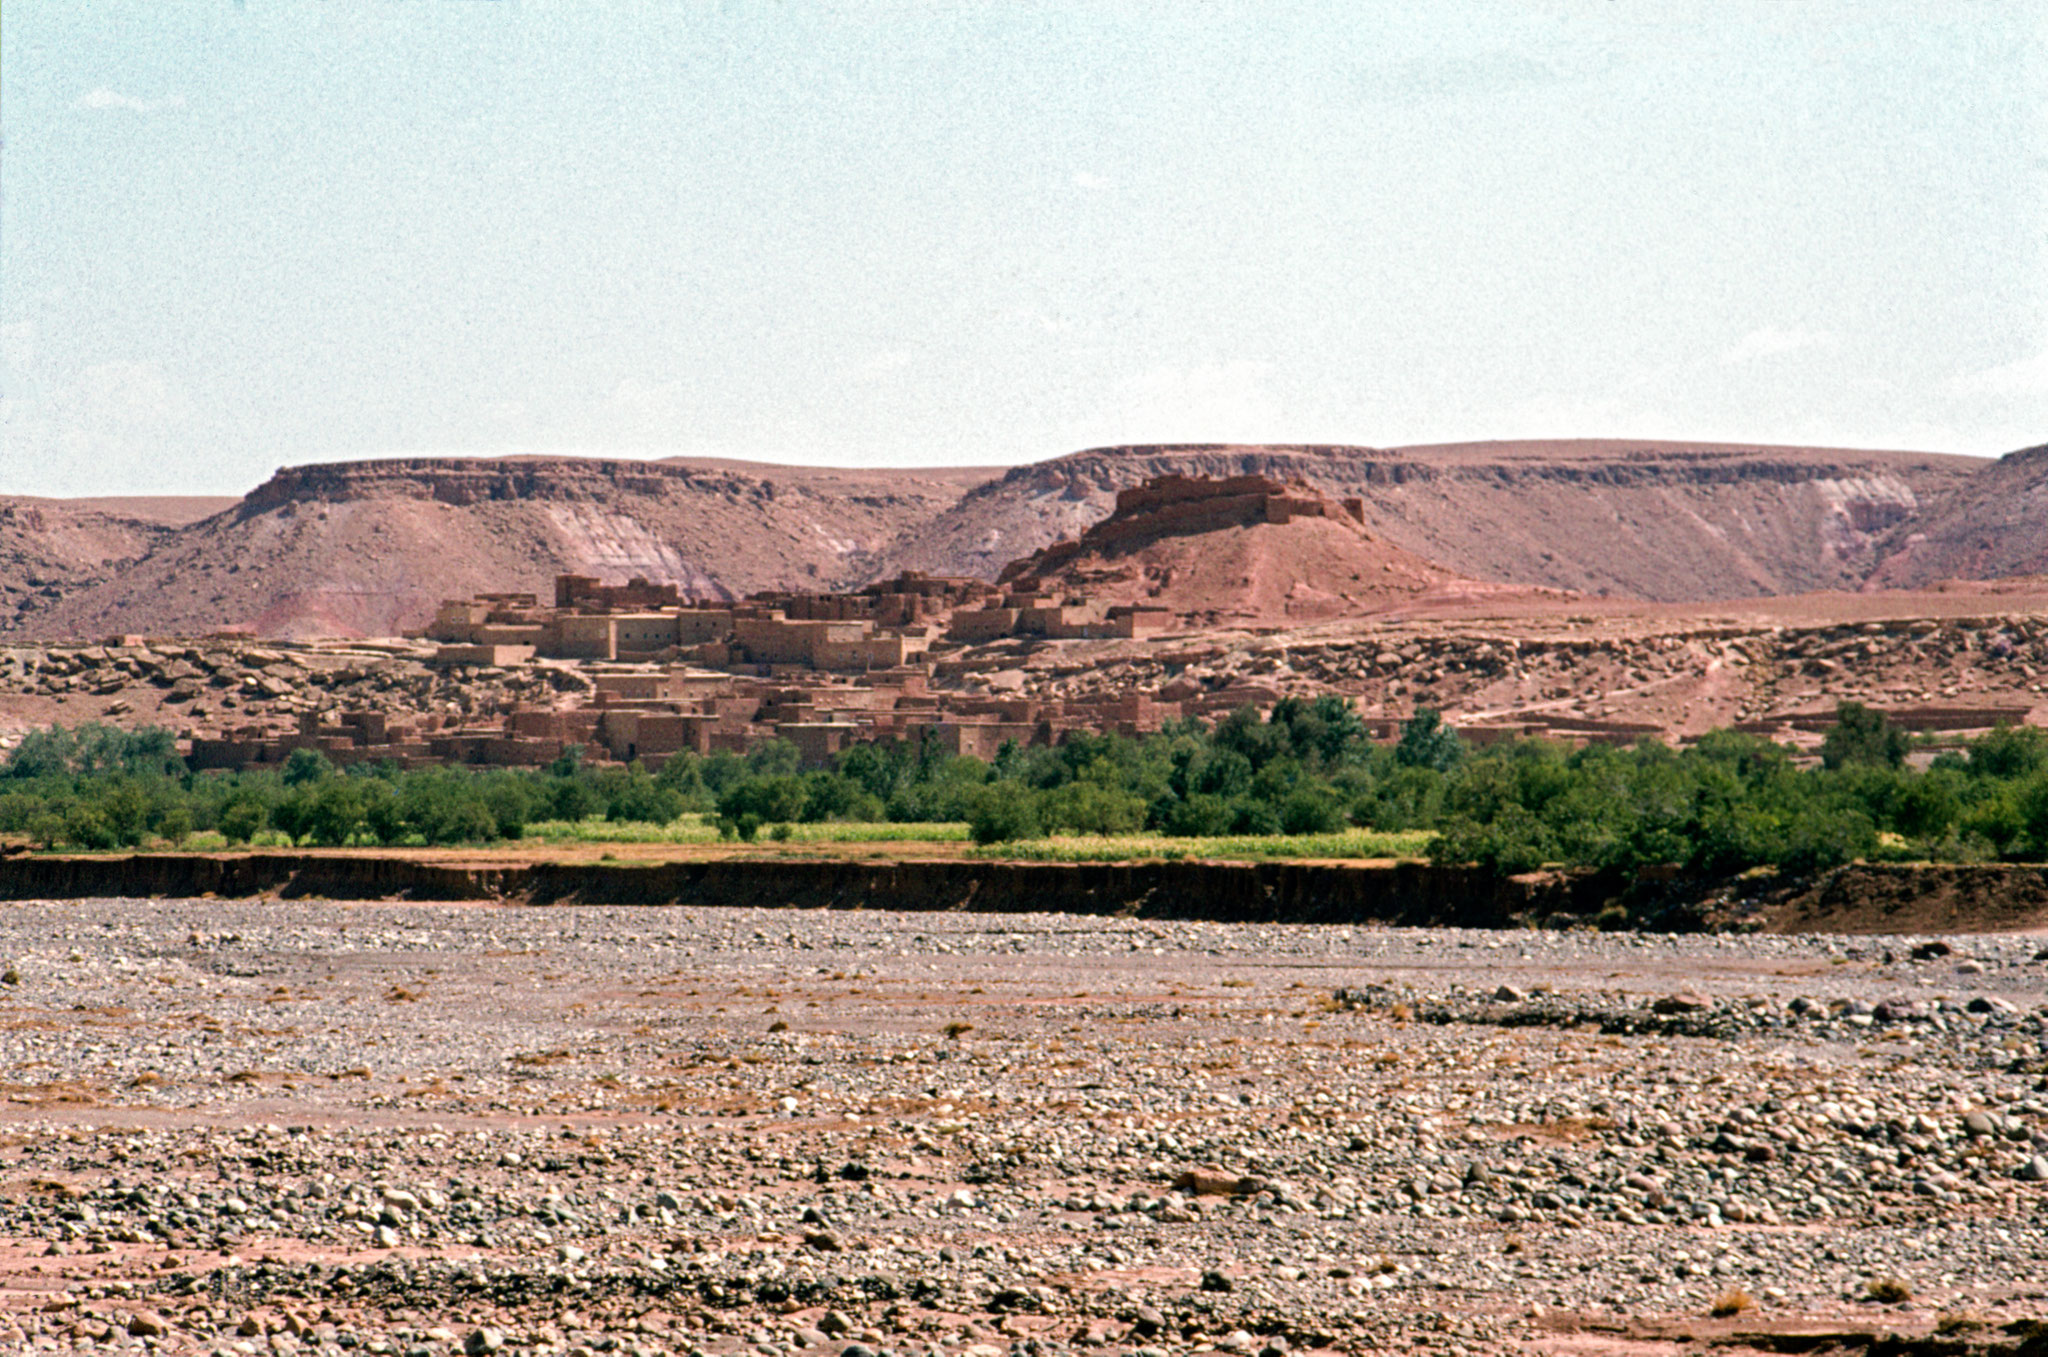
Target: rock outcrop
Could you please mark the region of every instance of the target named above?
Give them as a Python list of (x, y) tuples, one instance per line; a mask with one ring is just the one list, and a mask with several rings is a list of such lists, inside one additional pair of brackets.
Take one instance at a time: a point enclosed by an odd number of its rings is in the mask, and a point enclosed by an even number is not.
[(1865, 584), (1872, 588), (1921, 587), (1943, 579), (1992, 579), (2020, 575), (2048, 574), (2048, 444), (2010, 453), (1953, 488), (1893, 536), (1894, 545)]
[(188, 634), (241, 625), (273, 637), (385, 634), (423, 624), (440, 598), (490, 590), (542, 590), (560, 572), (672, 582), (696, 597), (734, 597), (763, 589), (852, 587), (910, 570), (993, 579), (1007, 564), (1109, 517), (1118, 493), (1158, 477), (1260, 476), (1358, 502), (1363, 526), (1384, 542), (1469, 579), (1668, 601), (1740, 598), (2048, 568), (2041, 449), (1993, 463), (1930, 454), (1612, 441), (1490, 443), (1383, 449), (1326, 445), (1148, 445), (1095, 449), (1016, 469), (835, 470), (699, 460), (413, 458), (286, 468), (225, 511), (195, 522), (122, 522), (86, 501), (7, 501), (0, 506), (0, 628), (38, 639), (95, 638), (115, 633)]
[[(1459, 584), (1452, 573), (1380, 539), (1364, 528), (1362, 501), (1336, 502), (1299, 483), (1290, 485), (1259, 474), (1218, 479), (1170, 474), (1118, 492), (1114, 512), (1075, 538), (1056, 542), (1004, 568), (999, 581), (1015, 590), (1105, 604), (1162, 608), (1182, 618), (1203, 623), (1288, 623), (1363, 614), (1442, 595)], [(1466, 588), (1485, 590), (1488, 586), (1463, 581)]]
[(787, 468), (563, 458), (455, 459), (410, 459), (286, 468), (227, 512), (162, 537), (116, 575), (72, 591), (26, 620), (25, 633), (38, 638), (95, 638), (117, 633), (188, 635), (239, 625), (269, 637), (389, 635), (425, 624), (442, 598), (492, 591), (547, 591), (563, 572), (674, 583), (692, 598), (728, 598), (770, 587), (820, 587), (860, 579), (862, 555), (954, 502), (963, 489), (944, 472), (872, 474)]
[(1366, 526), (1389, 541), (1464, 577), (1659, 600), (1713, 599), (1860, 587), (1895, 533), (1986, 465), (1978, 459), (1913, 453), (1590, 440), (1468, 444), (1386, 449), (1321, 445), (1148, 445), (1095, 449), (1014, 470), (978, 488), (885, 554), (882, 566), (990, 576), (1007, 562), (1082, 531), (1111, 511), (1117, 492), (1162, 475), (1222, 477), (1256, 475), (1309, 485), (1329, 497), (1360, 499)]

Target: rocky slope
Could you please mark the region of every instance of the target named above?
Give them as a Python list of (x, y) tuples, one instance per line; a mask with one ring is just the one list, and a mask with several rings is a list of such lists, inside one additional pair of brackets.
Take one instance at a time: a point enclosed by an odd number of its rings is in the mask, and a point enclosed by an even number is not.
[(425, 623), (439, 599), (485, 591), (550, 591), (553, 575), (565, 571), (679, 583), (694, 596), (729, 597), (773, 586), (838, 584), (860, 576), (850, 562), (949, 505), (980, 472), (844, 472), (729, 464), (536, 458), (532, 459), (411, 459), (284, 468), (232, 509), (159, 540), (115, 577), (76, 591), (24, 620), (27, 634), (43, 637), (97, 637), (119, 632), (194, 635), (233, 624), (273, 637), (386, 635)]
[(180, 527), (235, 504), (233, 498), (173, 497), (154, 499), (85, 499), (71, 500), (0, 496), (0, 633), (14, 628), (24, 619), (51, 608), (67, 596), (102, 582), (122, 565), (169, 541)]
[(1919, 587), (1949, 578), (1986, 579), (2028, 574), (2048, 574), (2048, 444), (2010, 453), (1951, 489), (1905, 532), (1895, 535), (1896, 545), (1867, 582), (1867, 588)]
[(1011, 564), (1001, 574), (1006, 583), (1034, 582), (1052, 595), (1076, 595), (1111, 604), (1141, 604), (1166, 608), (1185, 621), (1206, 625), (1240, 622), (1283, 625), (1367, 614), (1494, 586), (1459, 580), (1452, 573), (1371, 533), (1362, 525), (1359, 500), (1340, 504), (1303, 486), (1252, 476), (1229, 479), (1169, 476), (1118, 493), (1115, 511), (1074, 539), (1065, 539)]
[(1931, 454), (1616, 441), (1535, 441), (1384, 449), (1316, 445), (1164, 445), (1095, 449), (1016, 469), (840, 470), (697, 460), (654, 462), (565, 458), (407, 459), (288, 468), (223, 512), (183, 525), (108, 502), (0, 500), (0, 629), (34, 639), (98, 638), (117, 633), (190, 634), (243, 625), (269, 637), (387, 634), (422, 623), (440, 598), (481, 591), (544, 590), (558, 571), (675, 581), (697, 596), (739, 595), (767, 587), (856, 585), (908, 568), (992, 578), (1008, 563), (1105, 518), (1118, 491), (1160, 475), (1263, 475), (1363, 501), (1363, 525), (1377, 538), (1465, 578), (1668, 601), (1752, 597), (2048, 567), (2042, 450), (1990, 462)]
[(1117, 491), (1159, 475), (1262, 476), (1306, 483), (1329, 495), (1364, 499), (1366, 526), (1391, 542), (1465, 576), (1659, 600), (1726, 598), (1861, 586), (1893, 531), (1966, 482), (1984, 463), (1977, 459), (1926, 454), (1748, 446), (1587, 440), (1464, 444), (1388, 449), (1335, 446), (1156, 445), (1095, 449), (1014, 470), (972, 491), (934, 523), (896, 544), (883, 563), (949, 573), (994, 574), (1004, 563), (1080, 531), (1109, 512)]

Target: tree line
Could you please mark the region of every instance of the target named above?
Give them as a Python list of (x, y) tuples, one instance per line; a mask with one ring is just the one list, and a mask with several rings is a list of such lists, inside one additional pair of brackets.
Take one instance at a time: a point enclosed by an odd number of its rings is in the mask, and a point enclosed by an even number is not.
[(1805, 873), (1864, 857), (1963, 861), (2048, 859), (2048, 731), (2003, 727), (1913, 767), (1909, 740), (1874, 709), (1845, 702), (1815, 764), (1764, 738), (1718, 730), (1679, 750), (1649, 739), (1626, 748), (1519, 739), (1474, 750), (1432, 711), (1419, 711), (1392, 745), (1377, 744), (1345, 701), (1282, 699), (1267, 716), (1247, 706), (1215, 723), (1180, 720), (1147, 737), (1076, 733), (1056, 747), (1005, 746), (991, 762), (947, 753), (932, 739), (856, 745), (825, 769), (803, 770), (792, 746), (772, 741), (743, 754), (675, 754), (659, 767), (585, 764), (574, 748), (543, 769), (337, 767), (315, 750), (295, 750), (278, 769), (194, 773), (185, 767), (168, 732), (89, 725), (31, 732), (0, 767), (0, 833), (52, 848), (113, 849), (213, 832), (233, 846), (268, 832), (296, 845), (484, 844), (521, 837), (535, 822), (602, 819), (667, 824), (690, 812), (711, 817), (724, 835), (747, 840), (777, 825), (816, 821), (963, 822), (984, 845), (1056, 834), (1297, 835), (1361, 828), (1433, 832), (1432, 858), (1513, 873), (1549, 864), (1622, 871), (1667, 864), (1718, 877), (1768, 865)]

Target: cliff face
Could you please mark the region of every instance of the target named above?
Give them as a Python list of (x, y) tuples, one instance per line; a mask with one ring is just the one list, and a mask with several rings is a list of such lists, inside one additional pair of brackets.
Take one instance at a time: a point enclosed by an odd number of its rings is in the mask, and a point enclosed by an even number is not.
[(559, 571), (673, 582), (695, 597), (729, 597), (771, 587), (855, 586), (908, 568), (994, 578), (1006, 564), (1108, 517), (1118, 492), (1159, 476), (1260, 476), (1362, 501), (1362, 523), (1377, 538), (1464, 577), (1663, 600), (1718, 599), (2045, 568), (2042, 449), (1994, 463), (1935, 455), (1698, 444), (1548, 441), (1382, 449), (1319, 445), (1151, 445), (1096, 449), (1016, 469), (840, 470), (697, 460), (412, 458), (285, 468), (233, 507), (197, 522), (134, 521), (76, 500), (0, 515), (0, 625), (29, 638), (95, 637), (117, 632), (194, 633), (240, 624), (277, 636), (385, 634), (424, 623), (439, 598), (487, 590), (545, 590)]
[(700, 471), (687, 466), (658, 462), (564, 458), (477, 459), (411, 458), (284, 467), (244, 499), (238, 512), (242, 518), (275, 510), (290, 504), (397, 498), (427, 500), (458, 506), (507, 501), (578, 502), (627, 496), (710, 495), (737, 501), (773, 502), (774, 482), (764, 477)]
[(1287, 625), (1365, 614), (1442, 599), (1472, 584), (1377, 537), (1364, 528), (1360, 501), (1335, 502), (1298, 483), (1290, 485), (1258, 474), (1217, 479), (1172, 475), (1117, 492), (1115, 511), (1074, 539), (1063, 539), (1007, 566), (1001, 581), (1061, 598), (1074, 596), (1100, 603), (1158, 607), (1196, 624)]
[(1893, 534), (1889, 550), (1867, 583), (1870, 588), (1921, 587), (1948, 578), (1982, 579), (2028, 574), (2048, 574), (2048, 444), (2010, 453), (1942, 495), (1927, 512)]
[(30, 619), (27, 634), (52, 638), (135, 632), (185, 635), (237, 624), (270, 636), (385, 635), (424, 624), (440, 599), (489, 590), (550, 591), (555, 573), (674, 582), (692, 597), (726, 598), (769, 587), (817, 587), (861, 578), (858, 559), (958, 498), (943, 473), (811, 476), (804, 469), (711, 467), (655, 462), (538, 458), (534, 459), (410, 459), (286, 468), (228, 512), (169, 534), (112, 577), (70, 593)]
[(1305, 483), (1331, 496), (1363, 500), (1365, 525), (1389, 541), (1463, 576), (1674, 601), (1860, 587), (1890, 536), (1984, 465), (1973, 459), (1922, 454), (1618, 442), (1533, 442), (1385, 449), (1321, 446), (1160, 445), (1097, 449), (1018, 469), (969, 493), (933, 525), (898, 543), (883, 563), (938, 572), (992, 575), (1006, 562), (1081, 531), (1111, 511), (1117, 491), (1161, 475), (1258, 476)]

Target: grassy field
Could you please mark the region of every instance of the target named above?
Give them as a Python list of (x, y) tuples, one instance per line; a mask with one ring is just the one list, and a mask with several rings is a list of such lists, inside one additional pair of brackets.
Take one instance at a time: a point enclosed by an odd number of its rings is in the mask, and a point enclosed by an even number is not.
[[(539, 821), (528, 825), (522, 838), (468, 850), (529, 853), (536, 849), (633, 848), (635, 858), (647, 858), (664, 848), (746, 854), (808, 849), (811, 857), (836, 845), (874, 850), (899, 847), (908, 853), (995, 861), (1100, 862), (1153, 859), (1239, 860), (1420, 858), (1426, 854), (1432, 836), (1428, 831), (1396, 832), (1353, 830), (1333, 834), (1174, 838), (1152, 833), (1110, 836), (1064, 836), (972, 846), (966, 823), (797, 823), (764, 827), (751, 845), (720, 837), (712, 816), (690, 814), (666, 825), (631, 821)], [(190, 833), (179, 842), (153, 841), (145, 851), (223, 852), (234, 848), (215, 832)], [(278, 832), (265, 830), (244, 848), (290, 850), (293, 846)], [(422, 846), (391, 845), (399, 851), (415, 851)], [(363, 842), (353, 852), (378, 847)]]
[(1219, 859), (1418, 858), (1424, 855), (1433, 836), (1429, 831), (1393, 832), (1354, 830), (1339, 833), (1316, 835), (1253, 835), (1204, 838), (1172, 838), (1156, 834), (1113, 836), (1063, 836), (982, 846), (968, 850), (968, 856), (982, 859), (1057, 862), (1094, 862), (1142, 859)]
[[(721, 843), (714, 816), (687, 814), (667, 825), (594, 819), (579, 821), (541, 821), (528, 824), (521, 843), (573, 845), (618, 843), (696, 845)], [(821, 822), (763, 826), (756, 843), (839, 844), (901, 843), (906, 842), (963, 843), (968, 836), (965, 822), (915, 823)]]

